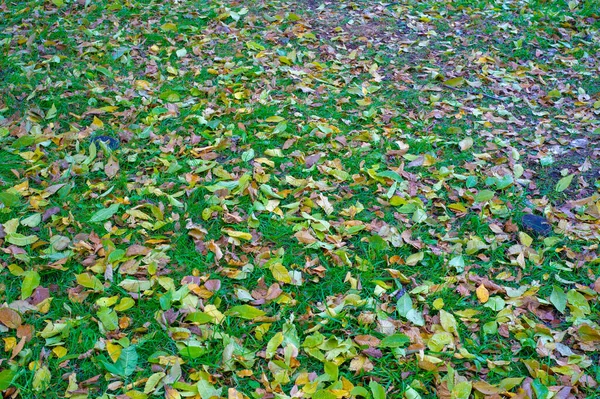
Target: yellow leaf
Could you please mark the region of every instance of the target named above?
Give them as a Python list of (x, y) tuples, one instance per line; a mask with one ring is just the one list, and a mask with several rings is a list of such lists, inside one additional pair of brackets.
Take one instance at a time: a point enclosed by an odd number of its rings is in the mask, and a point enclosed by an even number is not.
[(419, 252), (409, 256), (406, 260), (406, 264), (412, 266), (416, 265), (418, 263), (422, 260), (423, 260), (424, 254), (423, 252)]
[(177, 25), (169, 22), (164, 24), (160, 27), (163, 31), (177, 31)]
[(445, 81), (444, 82), (445, 85), (452, 87), (458, 87), (464, 84), (465, 83), (465, 79), (462, 77), (454, 77), (456, 78), (449, 79)]
[(281, 122), (285, 120), (283, 117), (277, 116), (273, 116), (266, 118), (266, 122), (277, 123)]
[(532, 237), (527, 234), (528, 233), (523, 232), (519, 232), (519, 239), (522, 245), (526, 247), (530, 247), (533, 241)]
[(92, 125), (97, 128), (102, 128), (104, 127), (104, 123), (98, 118), (95, 115), (93, 119)]
[(151, 220), (152, 218), (150, 216), (143, 212), (136, 209), (130, 209), (125, 212), (138, 219), (145, 220)]
[(278, 262), (272, 265), (271, 265), (270, 269), (274, 278), (278, 281), (284, 283), (288, 283), (288, 285), (292, 281), (288, 271), (281, 263)]
[(48, 386), (50, 382), (52, 376), (50, 371), (48, 367), (44, 365), (36, 370), (33, 378), (32, 385), (34, 391), (39, 392), (44, 391)]
[(103, 106), (105, 107), (100, 107), (99, 109), (104, 111), (107, 112), (112, 113), (118, 109), (118, 107), (116, 106)]
[(466, 212), (467, 210), (465, 206), (461, 203), (454, 203), (447, 206), (452, 210), (460, 212)]
[(99, 298), (96, 302), (97, 307), (110, 307), (114, 305), (119, 299), (119, 295), (114, 295), (116, 296), (108, 297), (103, 297)]
[(16, 346), (17, 342), (15, 337), (4, 337), (6, 338), (1, 338), (3, 339), (5, 344), (4, 347), (5, 352), (10, 352)]
[(106, 343), (106, 348), (109, 356), (113, 362), (114, 363), (118, 360), (120, 356), (122, 351), (122, 347), (118, 344), (113, 344), (112, 342), (108, 341)]
[(457, 331), (458, 331), (457, 322), (454, 316), (450, 313), (443, 310), (440, 310), (440, 322), (444, 331), (451, 333), (458, 334)]
[(228, 399), (243, 399), (244, 397), (245, 396), (234, 388), (228, 388)]
[(90, 288), (96, 292), (100, 292), (104, 290), (104, 288), (100, 280), (94, 276), (88, 273), (83, 273), (81, 274), (75, 275), (77, 282), (81, 285), (86, 288)]
[(234, 238), (238, 238), (246, 240), (250, 240), (252, 239), (252, 235), (250, 233), (232, 230), (230, 229), (222, 229), (222, 232), (226, 233), (229, 236)]
[(68, 351), (64, 346), (58, 346), (54, 348), (53, 347), (52, 351), (59, 359), (67, 355)]
[(216, 324), (219, 324), (224, 320), (225, 316), (217, 309), (215, 305), (206, 305), (203, 312), (213, 317)]
[(125, 297), (121, 299), (120, 303), (116, 306), (114, 308), (115, 311), (121, 312), (126, 310), (129, 309), (135, 305), (135, 301), (131, 298), (127, 297)]
[(476, 289), (476, 293), (477, 297), (481, 303), (486, 303), (489, 299), (489, 292), (486, 287), (482, 284)]

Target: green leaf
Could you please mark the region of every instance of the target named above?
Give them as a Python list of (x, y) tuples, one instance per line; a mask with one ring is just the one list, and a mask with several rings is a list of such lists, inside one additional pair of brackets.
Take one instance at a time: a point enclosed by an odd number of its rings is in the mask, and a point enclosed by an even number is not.
[(103, 221), (108, 219), (114, 215), (119, 209), (120, 208), (120, 204), (113, 204), (107, 208), (103, 209), (100, 210), (93, 214), (89, 221), (90, 223), (94, 223)]
[(369, 387), (372, 393), (373, 397), (373, 399), (386, 399), (386, 393), (384, 387), (372, 379), (370, 383), (369, 382)]
[(567, 301), (567, 297), (564, 291), (559, 287), (555, 285), (554, 284), (553, 289), (550, 297), (550, 301), (560, 313), (564, 313), (566, 307)]
[(325, 373), (329, 378), (330, 381), (337, 381), (338, 379), (339, 371), (338, 367), (335, 363), (327, 361), (325, 361), (324, 364), (324, 369)]
[(287, 124), (285, 121), (277, 124), (273, 131), (273, 134), (279, 134), (285, 132), (285, 131), (287, 128)]
[(394, 180), (398, 182), (402, 182), (404, 180), (397, 172), (390, 170), (387, 170), (379, 172), (376, 175), (380, 177), (383, 177), (388, 178)]
[(132, 345), (122, 350), (121, 354), (117, 363), (121, 363), (123, 367), (125, 377), (133, 374), (137, 365), (138, 359), (138, 355), (136, 351), (135, 346)]
[(35, 213), (28, 217), (22, 220), (21, 220), (20, 224), (24, 226), (31, 227), (37, 227), (41, 221), (42, 217), (42, 215), (38, 213)]
[(512, 176), (507, 174), (501, 178), (496, 180), (496, 188), (501, 190), (506, 188), (510, 186), (514, 183), (513, 177)]
[(223, 388), (221, 387), (217, 389), (211, 384), (207, 381), (202, 379), (197, 384), (198, 392), (202, 399), (210, 399), (215, 397), (217, 398), (221, 397), (221, 393)]
[(456, 399), (468, 399), (471, 393), (472, 389), (472, 383), (467, 381), (457, 383), (452, 390), (451, 394), (451, 398)]
[(247, 162), (251, 160), (255, 157), (255, 152), (252, 148), (242, 153), (241, 158), (244, 162)]
[(0, 192), (0, 203), (7, 207), (11, 207), (17, 205), (19, 202), (19, 196), (15, 194), (4, 191), (5, 192)]
[(546, 399), (549, 393), (549, 389), (542, 383), (540, 379), (534, 379), (531, 385), (535, 394), (536, 399)]
[(464, 270), (465, 265), (465, 261), (462, 255), (458, 255), (454, 257), (449, 261), (448, 265), (455, 268), (458, 273), (462, 273)]
[(5, 369), (0, 372), (0, 391), (3, 391), (10, 387), (11, 384), (17, 373), (16, 371), (9, 369)]
[(159, 95), (159, 98), (165, 101), (173, 103), (175, 102), (179, 102), (181, 98), (180, 97), (179, 93), (173, 90), (166, 90)]
[(250, 305), (240, 305), (230, 308), (225, 314), (225, 315), (237, 317), (250, 320), (265, 315), (265, 312)]
[(397, 305), (397, 310), (399, 314), (404, 318), (413, 307), (412, 301), (408, 293), (403, 294), (398, 300)]
[(34, 243), (38, 241), (38, 237), (33, 235), (27, 236), (25, 236), (19, 233), (10, 233), (6, 235), (5, 239), (7, 243), (13, 244), (20, 247), (29, 245)]
[(97, 315), (102, 323), (102, 325), (106, 330), (113, 331), (118, 328), (118, 315), (114, 310), (107, 307), (102, 307), (98, 310)]
[(284, 337), (282, 333), (278, 332), (271, 338), (267, 344), (266, 351), (266, 358), (268, 359), (272, 358), (275, 354), (278, 347), (283, 343)]
[(200, 312), (194, 312), (189, 314), (186, 318), (186, 320), (195, 323), (202, 324), (206, 324), (211, 322), (215, 319), (214, 318), (213, 316), (203, 312), (198, 311)]
[(477, 184), (477, 178), (474, 176), (468, 176), (466, 180), (466, 187), (468, 188), (472, 188), (476, 186)]
[(574, 174), (570, 174), (560, 179), (557, 183), (555, 189), (555, 191), (560, 192), (562, 192), (568, 188), (572, 181), (574, 176)]
[(402, 347), (409, 343), (410, 343), (410, 338), (402, 333), (397, 333), (386, 337), (381, 340), (379, 347), (384, 348), (395, 348)]
[(81, 285), (86, 288), (92, 289), (96, 292), (100, 292), (104, 290), (104, 287), (100, 280), (94, 276), (88, 273), (83, 273), (75, 276), (77, 283)]
[(45, 118), (47, 120), (52, 119), (56, 116), (57, 112), (57, 109), (54, 103), (51, 107), (47, 112)]
[(474, 198), (475, 202), (484, 202), (490, 200), (494, 197), (494, 192), (490, 190), (481, 190), (476, 194)]
[(125, 377), (131, 375), (136, 369), (139, 357), (135, 348), (136, 347), (132, 345), (128, 347), (123, 349), (116, 363), (113, 364), (107, 361), (102, 361), (103, 364), (108, 371), (113, 374)]
[(449, 79), (445, 81), (444, 80), (444, 84), (451, 87), (458, 87), (463, 85), (466, 81), (463, 77), (457, 77)]
[(410, 309), (406, 315), (406, 319), (413, 323), (414, 325), (419, 326), (424, 326), (425, 323), (424, 320), (422, 312), (415, 309)]
[(265, 50), (265, 47), (262, 45), (256, 42), (252, 41), (248, 42), (246, 42), (246, 45), (249, 49), (257, 51), (261, 51)]
[(591, 310), (590, 306), (586, 298), (579, 292), (573, 289), (570, 289), (566, 296), (568, 304), (572, 315), (577, 318), (590, 314)]
[(20, 149), (31, 145), (35, 142), (35, 138), (33, 136), (25, 135), (27, 136), (22, 136), (17, 139), (12, 143), (12, 147), (16, 149)]
[(125, 256), (126, 252), (125, 250), (121, 249), (116, 249), (110, 253), (107, 259), (107, 260), (109, 263), (113, 263), (118, 261), (122, 259)]
[(40, 282), (40, 276), (37, 271), (30, 270), (23, 273), (24, 278), (22, 283), (21, 290), (21, 299), (23, 300), (29, 298), (35, 289), (39, 286)]

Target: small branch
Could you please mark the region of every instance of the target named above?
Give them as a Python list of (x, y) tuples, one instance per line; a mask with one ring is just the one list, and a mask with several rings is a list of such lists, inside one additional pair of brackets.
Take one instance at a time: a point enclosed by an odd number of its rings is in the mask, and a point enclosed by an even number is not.
[(506, 101), (507, 99), (505, 98), (487, 94), (482, 92), (480, 93), (473, 92), (468, 90), (450, 86), (446, 85), (441, 85), (443, 86), (450, 89), (473, 95), (481, 95), (488, 98), (498, 101)]

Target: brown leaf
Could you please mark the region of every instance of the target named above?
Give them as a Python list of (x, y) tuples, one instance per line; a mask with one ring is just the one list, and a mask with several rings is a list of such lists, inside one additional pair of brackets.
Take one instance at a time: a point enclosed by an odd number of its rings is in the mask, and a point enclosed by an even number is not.
[(15, 329), (19, 327), (22, 323), (21, 316), (17, 312), (9, 308), (5, 307), (0, 309), (0, 323), (4, 324), (7, 328)]
[(381, 340), (373, 336), (369, 335), (359, 335), (354, 338), (354, 341), (358, 344), (362, 346), (377, 347), (381, 341)]
[(213, 280), (207, 280), (204, 285), (204, 286), (208, 291), (215, 292), (219, 290), (221, 286), (221, 281), (216, 279), (211, 279)]
[(137, 244), (134, 244), (127, 248), (126, 255), (128, 257), (130, 257), (140, 255), (144, 256), (148, 254), (150, 252), (150, 248)]
[(593, 288), (595, 292), (600, 293), (600, 277), (598, 277), (595, 281), (593, 285)]
[(21, 325), (17, 327), (17, 337), (20, 338), (25, 338), (27, 342), (31, 340), (33, 338), (34, 330), (33, 326), (28, 324), (21, 324)]
[(294, 236), (300, 243), (305, 244), (311, 244), (317, 242), (316, 238), (312, 236), (308, 230), (300, 230), (295, 233)]
[(360, 356), (354, 357), (349, 366), (349, 370), (354, 371), (355, 371), (357, 375), (360, 371), (368, 372), (372, 371), (374, 367), (372, 362), (367, 357), (363, 355), (358, 355)]
[(11, 355), (10, 360), (13, 360), (21, 351), (24, 347), (25, 344), (27, 340), (26, 337), (21, 337), (21, 338), (18, 344), (13, 347)]
[(111, 156), (107, 162), (105, 166), (104, 170), (107, 176), (107, 177), (112, 178), (116, 176), (120, 168), (118, 162), (114, 156)]
[(309, 168), (316, 164), (320, 159), (322, 156), (321, 152), (316, 154), (313, 154), (307, 157), (305, 157), (305, 164), (306, 168)]

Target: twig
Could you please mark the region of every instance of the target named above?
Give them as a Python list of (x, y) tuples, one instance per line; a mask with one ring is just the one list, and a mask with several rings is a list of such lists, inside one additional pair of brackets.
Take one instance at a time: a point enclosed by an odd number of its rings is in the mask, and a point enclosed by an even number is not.
[(503, 97), (500, 97), (484, 93), (483, 92), (479, 93), (472, 92), (468, 90), (450, 86), (448, 85), (442, 85), (445, 87), (454, 90), (473, 95), (479, 95), (479, 94), (485, 97), (498, 101), (506, 101), (507, 99)]

